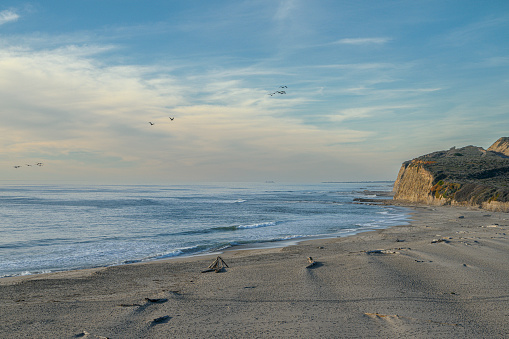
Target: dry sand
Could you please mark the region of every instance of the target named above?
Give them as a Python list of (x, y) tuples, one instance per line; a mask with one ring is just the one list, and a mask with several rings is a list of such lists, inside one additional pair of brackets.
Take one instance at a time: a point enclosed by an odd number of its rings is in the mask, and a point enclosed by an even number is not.
[[(220, 255), (229, 266), (224, 273), (200, 273), (214, 260), (215, 255), (52, 274), (0, 279), (0, 338), (271, 338), (275, 337), (310, 338), (509, 338), (509, 214), (450, 207), (414, 206), (415, 212), (411, 225), (369, 232), (350, 237), (311, 241), (283, 248), (225, 252)], [(312, 268), (306, 268), (310, 256), (317, 262)]]

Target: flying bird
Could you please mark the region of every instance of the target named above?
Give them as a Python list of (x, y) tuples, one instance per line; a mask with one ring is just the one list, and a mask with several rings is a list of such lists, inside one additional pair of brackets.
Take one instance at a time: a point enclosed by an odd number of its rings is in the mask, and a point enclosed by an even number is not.
[(174, 119), (174, 117), (169, 117), (169, 118), (172, 122)]
[(154, 123), (153, 122), (149, 122), (150, 125), (154, 125)]
[(35, 164), (40, 167), (43, 166), (43, 163), (40, 162), (38, 163)]
[[(272, 92), (267, 95), (273, 96), (277, 94), (284, 95), (282, 94), (286, 94), (286, 91), (282, 90), (279, 90)], [(278, 87), (280, 88), (289, 88), (285, 85), (281, 86)]]
[(16, 165), (12, 167), (16, 168), (20, 168), (22, 166), (18, 165)]

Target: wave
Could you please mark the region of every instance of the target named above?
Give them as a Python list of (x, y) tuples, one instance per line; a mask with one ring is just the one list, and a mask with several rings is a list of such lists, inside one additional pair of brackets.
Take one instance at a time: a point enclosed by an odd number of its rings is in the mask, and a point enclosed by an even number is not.
[(37, 274), (42, 274), (51, 273), (54, 271), (46, 270), (42, 270), (38, 271), (24, 271), (19, 273), (11, 274), (0, 275), (0, 278), (7, 278), (12, 277), (25, 276)]
[(237, 229), (248, 229), (265, 227), (272, 226), (276, 226), (277, 224), (277, 222), (265, 222), (261, 223), (246, 225), (241, 225), (237, 226)]
[(51, 206), (74, 207), (85, 207), (108, 208), (115, 208), (147, 206), (152, 205), (162, 205), (159, 201), (155, 199), (146, 198), (130, 199), (101, 199), (93, 200), (89, 199), (77, 200), (68, 200), (54, 199), (38, 198), (16, 197), (1, 197), (0, 200), (3, 204), (16, 205), (36, 205)]
[(234, 231), (246, 229), (262, 228), (264, 227), (275, 226), (281, 222), (270, 221), (272, 222), (265, 222), (252, 224), (242, 225), (223, 226), (215, 227), (207, 229), (192, 231), (188, 231), (184, 233), (186, 234), (202, 234), (215, 232)]
[(126, 260), (121, 263), (123, 264), (129, 264), (148, 261), (168, 258), (180, 256), (184, 255), (188, 255), (202, 252), (207, 251), (210, 247), (203, 245), (198, 245), (194, 246), (191, 246), (179, 248), (159, 253), (145, 257), (141, 259), (136, 259)]

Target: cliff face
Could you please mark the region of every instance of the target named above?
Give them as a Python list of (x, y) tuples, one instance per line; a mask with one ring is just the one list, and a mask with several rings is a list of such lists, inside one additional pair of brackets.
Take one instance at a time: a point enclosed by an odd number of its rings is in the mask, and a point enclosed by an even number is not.
[(503, 137), (499, 139), (496, 142), (488, 148), (487, 151), (490, 151), (500, 153), (506, 156), (509, 156), (509, 137)]
[(504, 152), (509, 153), (509, 138), (501, 138), (486, 150), (480, 147), (470, 146), (431, 153), (403, 163), (397, 177), (394, 187), (394, 200), (422, 203), (434, 205), (452, 205), (475, 206), (489, 210), (509, 212), (509, 158)]

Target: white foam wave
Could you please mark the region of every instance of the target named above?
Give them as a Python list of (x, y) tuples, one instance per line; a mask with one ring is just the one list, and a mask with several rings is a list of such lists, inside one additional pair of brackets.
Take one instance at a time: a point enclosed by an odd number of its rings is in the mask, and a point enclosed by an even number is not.
[(265, 223), (260, 223), (248, 225), (240, 225), (236, 227), (239, 229), (249, 229), (265, 227), (272, 226), (274, 226), (278, 223), (274, 222), (263, 222)]

